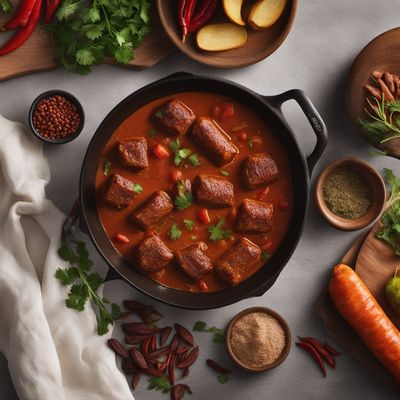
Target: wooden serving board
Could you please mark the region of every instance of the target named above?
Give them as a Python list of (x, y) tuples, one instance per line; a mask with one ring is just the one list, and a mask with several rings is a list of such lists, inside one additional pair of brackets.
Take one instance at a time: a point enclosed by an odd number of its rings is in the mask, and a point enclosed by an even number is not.
[[(370, 231), (361, 235), (339, 262), (354, 267), (357, 272), (377, 299), (384, 310), (399, 329), (400, 327), (400, 321), (399, 316), (394, 314), (384, 297), (383, 287), (385, 283), (393, 274), (395, 267), (400, 261), (399, 257), (395, 256), (390, 247), (383, 242), (375, 238), (375, 233), (379, 229), (380, 223), (378, 221)], [(400, 391), (400, 386), (363, 343), (357, 334), (343, 318), (337, 310), (331, 300), (326, 288), (321, 294), (316, 304), (316, 308), (317, 314), (321, 317), (325, 324), (326, 329), (332, 336), (342, 347), (349, 354), (368, 369), (371, 373), (377, 376), (398, 391)]]
[[(39, 27), (27, 41), (19, 48), (10, 54), (0, 57), (0, 81), (35, 72), (50, 70), (58, 67), (54, 58), (54, 44), (52, 41), (51, 34)], [(158, 15), (153, 6), (152, 15), (153, 31), (144, 41), (142, 45), (135, 51), (135, 59), (126, 65), (117, 64), (124, 67), (136, 69), (143, 69), (151, 67), (172, 53), (175, 49), (173, 44), (166, 35), (160, 23)], [(0, 26), (9, 18), (9, 15), (0, 14)], [(105, 58), (104, 63), (111, 64), (116, 64), (114, 60)]]

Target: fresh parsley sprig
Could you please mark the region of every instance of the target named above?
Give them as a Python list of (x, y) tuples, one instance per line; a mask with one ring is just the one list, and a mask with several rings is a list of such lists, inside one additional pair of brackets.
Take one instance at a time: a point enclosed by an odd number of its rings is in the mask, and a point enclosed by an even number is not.
[(212, 241), (216, 241), (230, 238), (232, 234), (230, 230), (226, 230), (222, 228), (225, 222), (224, 218), (220, 218), (216, 225), (210, 225), (207, 229), (210, 234), (210, 240)]
[(178, 240), (182, 235), (182, 231), (181, 231), (176, 223), (173, 223), (171, 227), (169, 232), (169, 236), (171, 239), (172, 240)]
[(224, 330), (214, 327), (208, 327), (206, 322), (202, 321), (197, 321), (194, 325), (192, 329), (193, 331), (202, 332), (206, 332), (213, 333), (213, 342), (216, 343), (225, 343), (225, 334)]
[(170, 148), (174, 153), (174, 162), (176, 166), (181, 166), (183, 165), (185, 160), (188, 159), (191, 164), (196, 167), (200, 165), (199, 159), (197, 154), (193, 153), (190, 149), (186, 148), (181, 148), (180, 140), (176, 138), (176, 140), (171, 142), (170, 144)]
[(391, 194), (387, 204), (388, 206), (387, 210), (381, 217), (382, 227), (376, 234), (377, 238), (385, 242), (392, 247), (396, 255), (400, 256), (400, 179), (394, 175), (390, 169), (384, 169), (384, 175), (391, 187)]
[(110, 302), (108, 300), (99, 296), (97, 291), (103, 280), (99, 274), (90, 271), (93, 264), (89, 256), (85, 243), (81, 242), (76, 242), (76, 247), (74, 250), (64, 242), (58, 251), (58, 253), (61, 259), (69, 263), (69, 267), (56, 269), (55, 277), (65, 286), (71, 286), (66, 301), (66, 307), (79, 311), (83, 311), (88, 300), (90, 300), (97, 310), (96, 316), (98, 325), (98, 334), (103, 335), (107, 333), (109, 329), (109, 325), (113, 325), (115, 319), (119, 318), (121, 312), (117, 304), (111, 304), (111, 311), (108, 311), (105, 304)]
[(149, 383), (148, 390), (154, 390), (160, 391), (163, 393), (169, 393), (172, 387), (171, 383), (170, 382), (167, 378), (163, 377), (153, 377), (149, 379)]
[(52, 24), (46, 25), (46, 29), (52, 32), (55, 43), (57, 62), (69, 70), (81, 74), (87, 74), (93, 65), (101, 64), (105, 57), (113, 57), (118, 63), (127, 64), (134, 58), (134, 51), (142, 42), (146, 36), (151, 30), (149, 12), (149, 0), (95, 0), (88, 2), (81, 0), (63, 0), (56, 14), (57, 21)]
[(178, 195), (174, 198), (174, 204), (178, 210), (183, 210), (191, 206), (193, 202), (193, 196), (191, 192), (186, 191), (184, 184), (180, 181), (177, 184), (178, 191)]

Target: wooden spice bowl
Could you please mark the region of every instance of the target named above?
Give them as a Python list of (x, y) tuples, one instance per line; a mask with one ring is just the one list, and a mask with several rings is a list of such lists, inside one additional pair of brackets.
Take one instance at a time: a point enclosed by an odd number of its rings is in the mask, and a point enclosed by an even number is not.
[[(290, 328), (286, 321), (285, 321), (281, 315), (271, 309), (264, 307), (251, 307), (240, 312), (230, 321), (226, 330), (226, 337), (225, 339), (228, 352), (232, 360), (241, 368), (251, 372), (261, 372), (273, 369), (282, 363), (287, 357), (290, 351), (292, 341)], [(232, 350), (231, 341), (232, 331), (233, 327), (238, 320), (242, 317), (248, 314), (257, 312), (261, 313), (265, 313), (271, 316), (277, 320), (283, 329), (285, 333), (285, 345), (281, 353), (277, 359), (272, 363), (259, 367), (250, 366), (244, 363), (236, 357)]]
[[(340, 230), (347, 231), (351, 231), (361, 229), (369, 225), (380, 216), (384, 209), (386, 201), (386, 189), (385, 184), (380, 174), (369, 164), (357, 158), (349, 157), (337, 160), (331, 163), (322, 171), (317, 180), (315, 188), (315, 199), (317, 207), (322, 215), (328, 222), (332, 226)], [(323, 186), (327, 178), (336, 170), (343, 167), (351, 168), (363, 177), (369, 185), (372, 193), (371, 200), (371, 205), (367, 213), (356, 219), (347, 219), (337, 215), (329, 209), (324, 199), (323, 190)]]

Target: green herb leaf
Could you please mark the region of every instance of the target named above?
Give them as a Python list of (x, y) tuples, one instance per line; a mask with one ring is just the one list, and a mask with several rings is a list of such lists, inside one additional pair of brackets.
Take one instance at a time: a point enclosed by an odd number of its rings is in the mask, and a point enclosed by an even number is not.
[(113, 320), (117, 320), (121, 317), (122, 313), (122, 312), (120, 308), (116, 303), (112, 303), (111, 306), (111, 315), (113, 319)]
[(197, 240), (197, 236), (193, 235), (192, 236), (191, 234), (190, 239), (193, 241)]
[(178, 196), (176, 196), (174, 200), (174, 204), (177, 208), (178, 210), (182, 210), (187, 208), (192, 205), (193, 201), (193, 196), (191, 192), (187, 192), (184, 186), (181, 181), (177, 183), (178, 187)]
[(159, 110), (154, 114), (155, 116), (156, 117), (160, 119), (161, 119), (164, 117), (164, 113), (163, 110), (159, 109), (161, 110)]
[(387, 180), (391, 187), (391, 194), (388, 203), (388, 208), (381, 217), (382, 227), (377, 233), (376, 237), (381, 240), (386, 242), (390, 246), (392, 247), (396, 255), (400, 256), (400, 179), (394, 175), (390, 169), (384, 169), (384, 173)]
[(253, 149), (253, 136), (249, 136), (248, 141), (248, 145), (250, 149)]
[[(102, 283), (102, 278), (96, 273), (90, 271), (93, 264), (89, 257), (89, 253), (84, 242), (76, 242), (76, 248), (74, 249), (65, 243), (59, 248), (58, 253), (61, 259), (69, 263), (69, 267), (63, 269), (61, 268), (57, 269), (55, 276), (64, 286), (71, 286), (66, 301), (66, 307), (79, 311), (83, 311), (88, 300), (90, 300), (97, 310), (96, 316), (98, 325), (98, 334), (102, 335), (108, 332), (109, 326), (113, 324), (114, 320), (113, 316), (107, 311), (105, 304), (109, 301), (99, 296), (96, 292)], [(116, 315), (117, 309), (117, 305), (112, 305), (112, 314)]]
[(216, 241), (229, 238), (231, 237), (231, 231), (222, 229), (225, 222), (224, 218), (220, 218), (220, 219), (216, 225), (210, 225), (207, 229), (210, 234), (210, 240), (212, 241)]
[(112, 165), (110, 161), (106, 159), (104, 159), (103, 166), (103, 172), (104, 176), (108, 176), (111, 170), (111, 167)]
[(163, 393), (169, 393), (172, 387), (172, 386), (170, 382), (167, 378), (163, 377), (153, 377), (149, 379), (149, 383), (148, 390), (159, 390)]
[(194, 221), (188, 219), (184, 219), (183, 222), (185, 226), (185, 228), (189, 231), (193, 231), (194, 227)]
[(218, 381), (222, 384), (223, 384), (227, 383), (230, 379), (230, 378), (229, 374), (225, 373), (223, 374), (218, 375)]
[(219, 171), (221, 172), (221, 175), (225, 176), (229, 176), (229, 172), (228, 172), (224, 170)]
[(261, 258), (264, 263), (269, 260), (270, 256), (270, 254), (266, 251), (262, 251), (261, 254)]
[(178, 227), (179, 226), (175, 223), (173, 223), (170, 230), (169, 235), (172, 240), (177, 240), (181, 237), (182, 233)]
[(191, 154), (188, 159), (189, 159), (190, 163), (195, 167), (197, 167), (201, 165), (197, 154)]
[(184, 160), (189, 157), (192, 153), (193, 152), (189, 149), (181, 149), (180, 147), (180, 143), (179, 139), (175, 139), (177, 140), (171, 142), (170, 145), (171, 150), (175, 153), (174, 161), (175, 165), (179, 166), (183, 164)]
[(44, 27), (51, 32), (56, 45), (55, 55), (58, 63), (62, 65), (68, 70), (81, 74), (89, 73), (92, 66), (101, 64), (105, 57), (113, 57), (117, 62), (125, 64), (133, 59), (134, 51), (151, 31), (149, 13), (149, 0), (134, 0), (130, 2), (125, 0), (105, 0), (89, 2), (81, 0), (63, 0), (56, 14), (57, 21)]
[(134, 183), (133, 188), (134, 193), (137, 194), (141, 194), (143, 191), (143, 187), (138, 183)]
[(213, 334), (213, 342), (216, 343), (225, 343), (225, 334), (224, 330), (214, 327), (207, 327), (207, 326), (206, 322), (202, 321), (197, 321), (194, 325), (192, 329), (193, 331), (214, 333)]
[(0, 0), (0, 10), (1, 10), (6, 13), (8, 13), (12, 11), (13, 7), (10, 1), (8, 0)]
[(148, 136), (152, 138), (156, 137), (157, 133), (155, 130), (156, 129), (151, 128), (149, 132), (148, 131)]

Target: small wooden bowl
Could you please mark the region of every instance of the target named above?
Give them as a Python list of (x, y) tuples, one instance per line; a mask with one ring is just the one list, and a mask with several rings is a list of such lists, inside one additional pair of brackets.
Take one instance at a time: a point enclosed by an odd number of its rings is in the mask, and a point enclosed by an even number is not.
[[(334, 227), (340, 230), (347, 231), (351, 231), (361, 229), (369, 225), (380, 216), (384, 209), (386, 201), (386, 189), (385, 184), (380, 174), (369, 164), (359, 159), (350, 157), (338, 160), (331, 163), (322, 171), (317, 180), (315, 188), (315, 200), (318, 208), (323, 217)], [(359, 173), (367, 181), (371, 188), (372, 192), (371, 206), (368, 212), (359, 218), (355, 219), (346, 219), (335, 214), (329, 209), (323, 197), (323, 184), (333, 171), (340, 167), (350, 167)]]
[[(189, 34), (184, 44), (182, 42), (181, 33), (178, 23), (177, 15), (178, 13), (178, 0), (157, 0), (157, 7), (161, 22), (168, 36), (179, 49), (189, 57), (199, 62), (210, 66), (222, 68), (238, 68), (256, 63), (264, 59), (273, 53), (283, 42), (287, 36), (293, 24), (297, 8), (298, 0), (288, 0), (283, 14), (273, 26), (265, 30), (255, 31), (248, 27), (248, 38), (246, 43), (243, 47), (226, 51), (212, 52), (207, 52), (199, 49), (196, 44), (196, 32)], [(222, 22), (230, 22), (226, 16), (221, 5), (219, 5), (214, 16), (207, 24)], [(243, 14), (246, 15), (246, 9)]]
[[(261, 372), (273, 369), (282, 363), (287, 357), (290, 351), (292, 339), (291, 336), (291, 332), (289, 326), (282, 316), (276, 312), (268, 308), (264, 307), (252, 307), (242, 311), (235, 316), (229, 323), (226, 332), (226, 346), (229, 354), (233, 361), (240, 367), (248, 371), (255, 372)], [(232, 350), (230, 340), (232, 333), (232, 329), (237, 320), (247, 314), (253, 313), (256, 312), (262, 312), (268, 314), (273, 317), (277, 319), (285, 332), (286, 340), (285, 346), (282, 352), (276, 361), (270, 364), (261, 367), (257, 367), (249, 366), (241, 362), (235, 355)]]
[(360, 52), (353, 63), (350, 74), (347, 87), (347, 106), (349, 115), (361, 135), (371, 144), (381, 150), (385, 151), (388, 155), (396, 158), (400, 158), (400, 139), (394, 139), (381, 145), (377, 145), (371, 141), (365, 133), (359, 127), (359, 117), (366, 117), (364, 109), (366, 105), (367, 92), (364, 87), (367, 84), (371, 84), (370, 75), (375, 69), (384, 72), (389, 72), (395, 74), (400, 75), (400, 28), (396, 28), (383, 33), (368, 43)]

